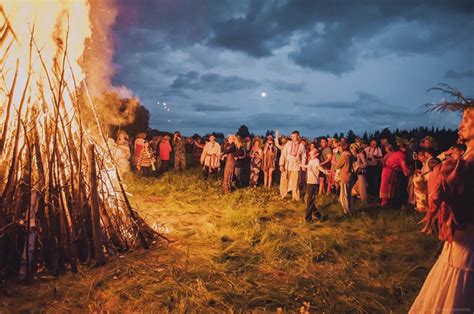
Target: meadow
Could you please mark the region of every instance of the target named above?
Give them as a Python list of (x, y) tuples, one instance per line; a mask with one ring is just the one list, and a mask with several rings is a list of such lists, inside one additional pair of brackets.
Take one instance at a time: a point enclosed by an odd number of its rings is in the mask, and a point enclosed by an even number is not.
[(158, 239), (152, 249), (135, 251), (122, 256), (110, 258), (104, 267), (95, 268), (81, 267), (78, 274), (68, 273), (58, 278), (43, 275), (30, 284), (7, 283), (0, 298), (0, 313), (24, 311), (57, 312), (82, 312), (86, 311), (137, 312), (287, 312), (336, 313), (347, 312), (368, 313), (407, 312), (422, 284), (440, 249), (440, 244), (435, 237), (419, 234), (421, 214), (410, 210), (380, 209), (374, 201), (364, 204), (357, 201), (353, 215), (344, 216), (335, 196), (318, 197), (318, 206), (325, 216), (325, 221), (308, 224), (304, 220), (304, 203), (280, 199), (277, 189), (245, 188), (223, 196), (220, 181), (201, 179), (199, 171), (195, 169), (184, 174), (168, 173), (159, 178), (143, 178), (132, 174), (125, 178), (132, 202), (144, 218), (172, 242)]

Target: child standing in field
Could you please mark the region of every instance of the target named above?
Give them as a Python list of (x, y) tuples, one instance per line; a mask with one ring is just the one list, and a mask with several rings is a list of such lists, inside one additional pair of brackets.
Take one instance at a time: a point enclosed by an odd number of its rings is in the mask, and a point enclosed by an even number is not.
[(315, 204), (316, 198), (317, 193), (318, 195), (320, 180), (320, 173), (327, 173), (320, 165), (318, 149), (314, 148), (310, 150), (309, 155), (310, 160), (307, 165), (304, 165), (301, 167), (306, 168), (307, 175), (306, 194), (307, 196), (305, 221), (309, 222), (313, 221), (313, 216), (320, 220), (321, 216)]
[(143, 176), (150, 176), (153, 174), (154, 170), (155, 157), (150, 147), (149, 141), (145, 141), (144, 144), (143, 148), (141, 151), (137, 161), (137, 168)]

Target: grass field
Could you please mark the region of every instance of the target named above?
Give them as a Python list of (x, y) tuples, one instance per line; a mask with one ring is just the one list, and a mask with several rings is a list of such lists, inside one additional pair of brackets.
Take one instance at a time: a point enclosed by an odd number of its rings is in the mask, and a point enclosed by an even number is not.
[(36, 311), (63, 312), (103, 311), (182, 312), (239, 312), (246, 310), (257, 312), (297, 312), (303, 307), (313, 313), (365, 312), (369, 313), (406, 312), (420, 288), (440, 248), (437, 239), (419, 234), (420, 214), (392, 209), (383, 211), (375, 205), (357, 204), (353, 216), (344, 216), (335, 196), (318, 199), (320, 209), (328, 217), (326, 221), (310, 224), (304, 222), (304, 204), (280, 200), (276, 187), (270, 191), (262, 189), (242, 189), (227, 195), (222, 195), (220, 181), (201, 181), (197, 170), (186, 174), (169, 173), (158, 179), (133, 176), (126, 177), (128, 191), (133, 195), (132, 200), (146, 219), (173, 241), (169, 244), (159, 240), (151, 250), (140, 250), (109, 260), (106, 266), (99, 268), (82, 267), (78, 275), (69, 273), (59, 278), (42, 278), (29, 285), (9, 283), (0, 297), (0, 312)]

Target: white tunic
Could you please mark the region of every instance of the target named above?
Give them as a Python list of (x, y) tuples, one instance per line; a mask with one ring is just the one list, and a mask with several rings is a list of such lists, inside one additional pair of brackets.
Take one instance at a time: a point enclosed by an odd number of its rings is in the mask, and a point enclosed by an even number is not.
[(220, 144), (216, 142), (212, 143), (213, 142), (209, 142), (207, 143), (206, 143), (203, 149), (200, 160), (202, 165), (212, 168), (219, 168), (220, 166), (221, 148)]
[(287, 143), (283, 148), (279, 162), (279, 165), (284, 167), (286, 171), (300, 171), (301, 167), (306, 164), (306, 151), (304, 145), (301, 143), (295, 143), (291, 141)]

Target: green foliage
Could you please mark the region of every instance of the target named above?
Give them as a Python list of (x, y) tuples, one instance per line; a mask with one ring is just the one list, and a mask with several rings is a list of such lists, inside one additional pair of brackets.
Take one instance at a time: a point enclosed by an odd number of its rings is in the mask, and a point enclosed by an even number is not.
[(107, 266), (97, 269), (84, 269), (76, 276), (69, 274), (53, 280), (42, 279), (30, 286), (11, 286), (12, 296), (0, 300), (0, 306), (12, 311), (37, 309), (41, 307), (55, 311), (91, 311), (106, 310), (112, 312), (186, 312), (201, 311), (215, 313), (249, 310), (257, 312), (275, 311), (280, 308), (288, 312), (296, 312), (303, 306), (313, 312), (339, 313), (344, 312), (407, 312), (439, 250), (437, 239), (420, 235), (417, 223), (421, 217), (416, 213), (397, 210), (382, 210), (377, 206), (357, 203), (353, 216), (344, 216), (335, 196), (318, 198), (318, 206), (327, 218), (324, 222), (310, 224), (304, 223), (304, 204), (279, 199), (276, 187), (270, 191), (260, 188), (239, 190), (223, 196), (220, 181), (203, 181), (196, 170), (185, 174), (168, 173), (159, 179), (145, 178), (133, 175), (126, 178), (127, 186), (133, 204), (148, 221), (173, 241), (169, 246), (159, 241), (154, 248), (147, 251), (137, 251), (122, 258), (111, 258)]

